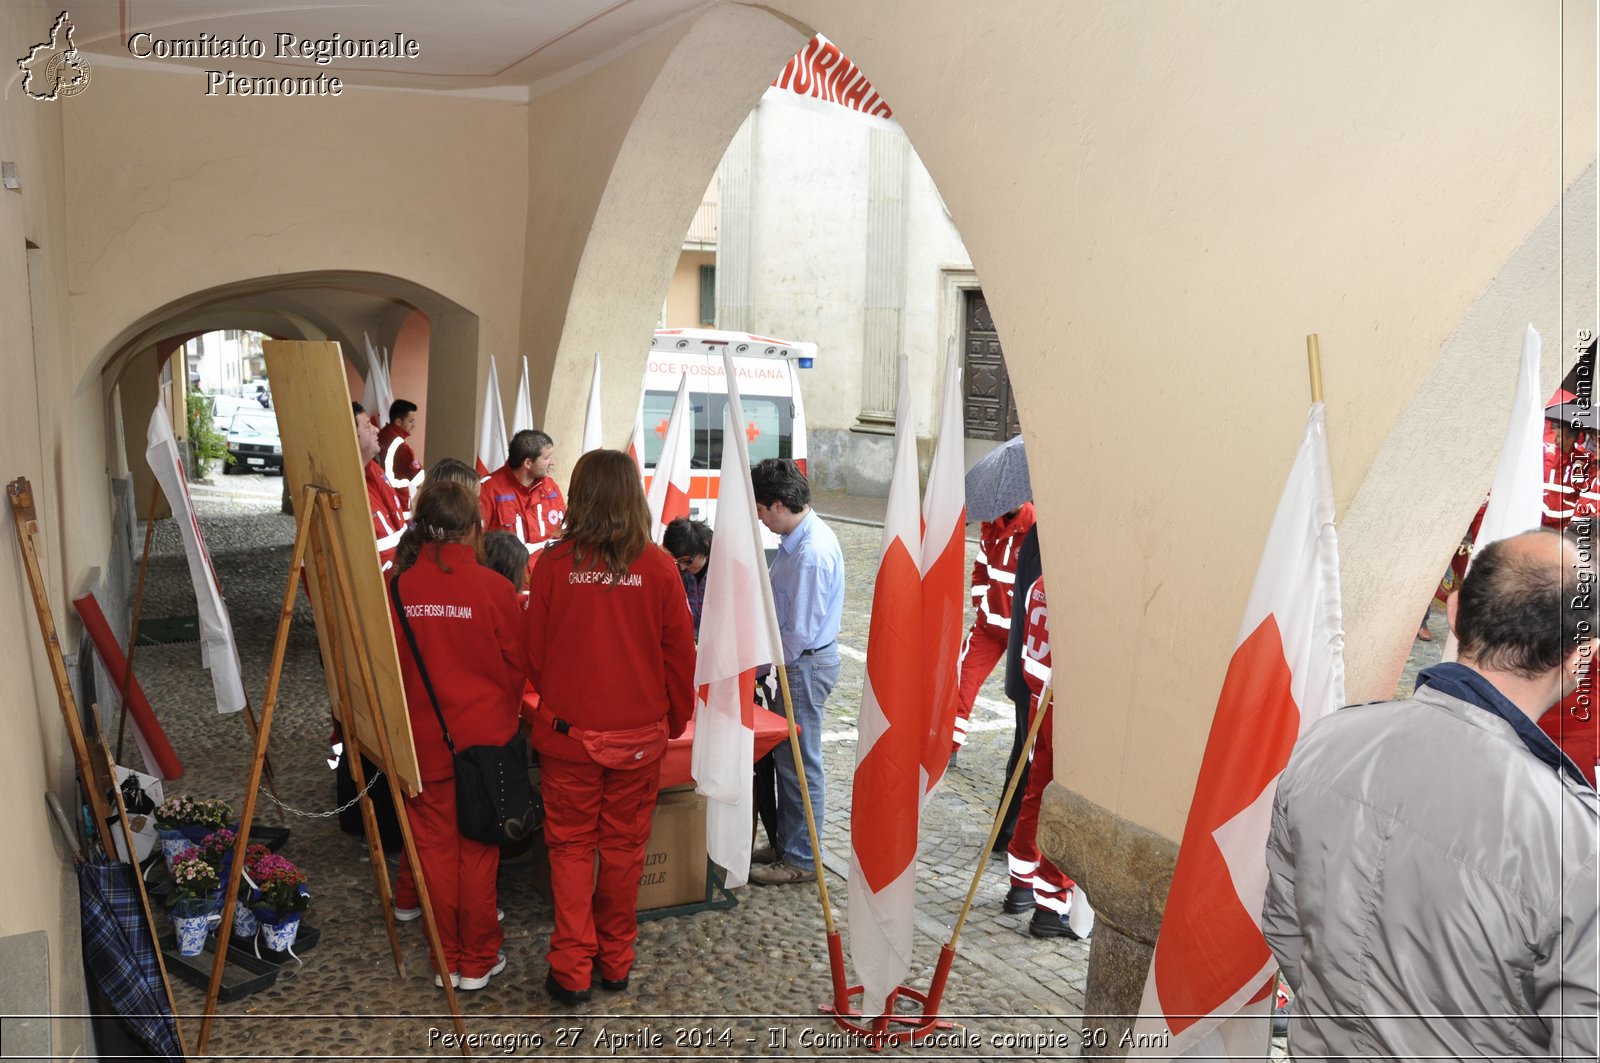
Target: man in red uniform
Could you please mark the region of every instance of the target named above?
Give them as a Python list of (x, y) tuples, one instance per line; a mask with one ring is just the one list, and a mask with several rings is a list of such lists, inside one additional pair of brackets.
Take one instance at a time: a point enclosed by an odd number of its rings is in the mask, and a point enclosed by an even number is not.
[(952, 740), (954, 754), (966, 741), (971, 714), (978, 691), (1006, 650), (1009, 637), (1018, 549), (1025, 535), (1035, 522), (1034, 505), (1028, 502), (1015, 509), (981, 525), (979, 551), (975, 560), (971, 580), (971, 594), (976, 617), (962, 648), (960, 660), (959, 699)]
[(380, 558), (381, 568), (386, 572), (391, 568), (398, 542), (406, 527), (406, 522), (400, 502), (377, 461), (379, 450), (379, 431), (365, 412), (360, 403), (352, 403), (359, 449), (362, 461), (367, 496)]
[[(1028, 930), (1031, 936), (1080, 938), (1067, 922), (1075, 897), (1074, 881), (1038, 849), (1036, 835), (1043, 790), (1053, 777), (1053, 722), (1051, 708), (1047, 706), (1031, 754), (1028, 784), (1007, 853), (1011, 885), (1003, 905), (1005, 912), (1018, 913), (1034, 908)], [(1051, 655), (1043, 578), (1032, 583), (1026, 596), (1023, 656), (1023, 671), (1031, 693), (1029, 726), (1040, 709), (1040, 695), (1051, 674)]]
[(418, 407), (414, 403), (398, 398), (389, 406), (389, 422), (379, 431), (380, 460), (388, 483), (395, 490), (403, 513), (409, 514), (415, 492), (420, 489), (425, 477), (423, 467), (407, 441), (415, 429)]
[(480, 487), (480, 508), (485, 532), (503, 530), (515, 534), (532, 554), (541, 549), (546, 541), (558, 536), (567, 505), (551, 474), (555, 464), (552, 438), (542, 431), (527, 429), (519, 432), (511, 439), (507, 462), (487, 478)]

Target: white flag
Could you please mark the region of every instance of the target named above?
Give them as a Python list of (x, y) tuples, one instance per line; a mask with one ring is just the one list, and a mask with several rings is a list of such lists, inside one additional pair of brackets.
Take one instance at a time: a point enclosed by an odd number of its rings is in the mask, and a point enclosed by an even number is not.
[(690, 768), (698, 791), (707, 797), (707, 852), (710, 859), (725, 869), (728, 888), (742, 886), (748, 878), (754, 807), (752, 781), (754, 725), (749, 697), (753, 691), (755, 668), (784, 660), (752, 487), (747, 442), (737, 426), (744, 423), (734, 371), (730, 363), (728, 406), (725, 416), (720, 491), (715, 540), (708, 565), (695, 678), (698, 694)]
[(480, 433), (477, 454), (477, 471), (481, 480), (505, 464), (508, 458), (508, 441), (505, 428), (503, 407), (498, 386), (497, 370), (494, 357), (490, 355), (480, 422)]
[(512, 435), (522, 431), (536, 428), (531, 402), (530, 377), (528, 361), (525, 355), (522, 360), (522, 370), (511, 428)]
[(171, 426), (171, 414), (164, 403), (158, 403), (153, 411), (147, 435), (146, 458), (170, 505), (182, 539), (197, 603), (201, 636), (201, 662), (211, 672), (218, 713), (237, 712), (246, 705), (239, 661), (230, 620), (192, 505)]
[(662, 540), (666, 525), (676, 518), (688, 516), (691, 479), (693, 416), (690, 407), (687, 375), (680, 377), (680, 385), (670, 414), (663, 444), (647, 494), (647, 501), (651, 519), (653, 541), (659, 544)]
[(1343, 640), (1337, 542), (1323, 406), (1316, 402), (1308, 415), (1304, 436), (1273, 519), (1214, 716), (1133, 1036), (1138, 1046), (1130, 1058), (1218, 1057), (1266, 1059), (1276, 963), (1260, 928), (1267, 883), (1266, 848), (1274, 790), (1296, 741), (1312, 724), (1344, 703)]
[(586, 413), (581, 454), (603, 448), (603, 440), (601, 414), (601, 365), (600, 356), (597, 351), (594, 356), (594, 361), (591, 388)]

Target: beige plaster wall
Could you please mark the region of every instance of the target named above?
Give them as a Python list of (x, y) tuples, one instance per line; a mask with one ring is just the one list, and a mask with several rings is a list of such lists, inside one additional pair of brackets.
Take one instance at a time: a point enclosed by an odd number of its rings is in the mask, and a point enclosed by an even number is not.
[(715, 251), (684, 251), (678, 259), (670, 282), (665, 304), (664, 328), (711, 328), (715, 323), (700, 321), (700, 270), (702, 266), (715, 266), (717, 260)]
[[(1007, 355), (1036, 467), (1046, 562), (1074, 604), (1058, 613), (1055, 657), (1063, 688), (1061, 779), (1100, 805), (1172, 837), (1180, 832), (1213, 706), (1259, 550), (1308, 406), (1303, 338), (1319, 332), (1324, 350), (1337, 503), (1347, 510), (1400, 414), (1478, 298), (1593, 157), (1593, 93), (1561, 90), (1561, 59), (1577, 62), (1593, 12), (1560, 6), (1424, 0), (1333, 5), (1065, 3), (1029, 0), (979, 10), (955, 1), (783, 0), (764, 9), (836, 40), (890, 101), (961, 230), (998, 321), (1005, 322)], [(630, 216), (610, 199), (655, 211), (664, 203), (660, 169), (628, 152), (663, 126), (678, 158), (698, 158), (725, 129), (703, 113), (739, 81), (676, 81), (661, 37), (530, 106), (534, 139), (584, 140), (579, 172), (606, 192), (566, 225), (592, 227), (567, 306), (551, 386), (552, 425), (578, 409), (592, 337), (639, 334), (662, 289), (633, 293), (670, 269), (677, 231), (644, 225), (619, 241), (611, 223)], [(1367, 632), (1421, 611), (1404, 593), (1425, 576), (1383, 568), (1380, 542), (1348, 542), (1371, 584), (1345, 614), (1353, 645), (1371, 645)], [(1491, 413), (1506, 401), (1486, 387), (1461, 394), (1460, 407), (1479, 414), (1448, 446), (1483, 461), (1500, 443)], [(1455, 539), (1454, 512), (1482, 490), (1479, 484), (1450, 484), (1445, 523), (1403, 522), (1420, 556), (1444, 558)], [(717, 8), (686, 34), (737, 52), (730, 10)], [(1352, 697), (1380, 695), (1389, 662), (1352, 661)], [(1393, 498), (1441, 475), (1433, 462), (1391, 467)], [(523, 336), (547, 356), (557, 317), (529, 307)], [(663, 67), (631, 131), (624, 120), (655, 68)], [(698, 172), (683, 197), (684, 218), (705, 180)], [(602, 291), (599, 277), (630, 281)]]
[[(205, 97), (199, 74), (107, 65), (95, 69), (92, 88), (71, 101), (66, 124), (67, 190), (73, 206), (69, 239), (75, 366), (80, 375), (91, 369), (114, 337), (145, 313), (194, 292), (255, 277), (314, 270), (363, 270), (397, 276), (437, 292), (479, 316), (485, 350), (510, 350), (518, 333), (528, 129), (522, 102), (396, 91), (348, 89), (338, 98), (274, 99)], [(477, 350), (452, 351), (454, 362), (476, 376)], [(458, 413), (435, 409), (435, 430), (444, 416), (474, 416), (469, 402)]]
[[(0, 155), (17, 164), (21, 193), (0, 190), (0, 371), (6, 383), (0, 397), (0, 480), (26, 476), (33, 484), (44, 534), (39, 539), (56, 625), (63, 625), (67, 612), (62, 576), (64, 500), (73, 515), (104, 523), (104, 506), (63, 488), (82, 474), (81, 457), (62, 442), (53, 410), (74, 414), (71, 379), (60, 356), (67, 330), (62, 163), (61, 105), (31, 101), (13, 83), (0, 102)], [(69, 809), (76, 803), (68, 747), (7, 505), (0, 548), (0, 701), (5, 707), (4, 743), (0, 743), (0, 804), (9, 811), (0, 821), (0, 844), (11, 857), (0, 864), (0, 936), (44, 929), (49, 934), (50, 1011), (58, 1016), (81, 1015), (88, 1009), (82, 986), (76, 883), (66, 849), (50, 821), (41, 795), (52, 790)], [(0, 54), (23, 55), (55, 14), (36, 3), (0, 5)], [(51, 1027), (52, 1049), (65, 1057), (87, 1050), (87, 1026), (80, 1019), (57, 1017)], [(95, 409), (72, 426), (104, 456), (102, 419)], [(96, 498), (105, 496), (103, 471), (91, 468)], [(39, 249), (24, 250), (30, 239)]]

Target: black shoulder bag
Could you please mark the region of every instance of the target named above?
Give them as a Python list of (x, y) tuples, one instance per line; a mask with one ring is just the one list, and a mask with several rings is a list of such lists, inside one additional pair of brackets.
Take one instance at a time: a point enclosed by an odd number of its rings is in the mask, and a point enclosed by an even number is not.
[(504, 746), (477, 745), (459, 753), (455, 748), (400, 598), (397, 573), (390, 581), (390, 595), (417, 668), (439, 722), (443, 739), (454, 761), (458, 829), (463, 836), (490, 846), (521, 841), (543, 824), (543, 803), (532, 788), (525, 742), (520, 735)]

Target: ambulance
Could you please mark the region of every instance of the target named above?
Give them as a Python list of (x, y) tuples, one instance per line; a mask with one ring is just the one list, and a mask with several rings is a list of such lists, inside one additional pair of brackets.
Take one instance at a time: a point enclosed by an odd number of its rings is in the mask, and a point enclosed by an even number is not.
[(816, 343), (788, 341), (738, 332), (697, 329), (665, 329), (654, 332), (642, 388), (639, 425), (643, 440), (643, 462), (647, 489), (658, 461), (681, 378), (687, 377), (693, 422), (690, 504), (691, 516), (714, 525), (722, 458), (724, 416), (729, 403), (723, 352), (733, 354), (751, 464), (773, 457), (793, 459), (804, 472), (806, 468), (806, 424), (798, 371), (812, 368), (817, 351)]

